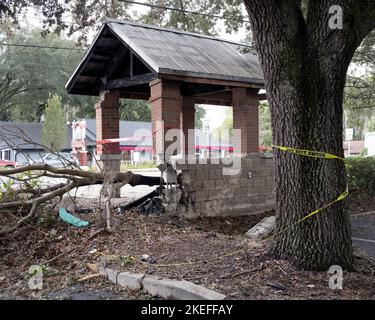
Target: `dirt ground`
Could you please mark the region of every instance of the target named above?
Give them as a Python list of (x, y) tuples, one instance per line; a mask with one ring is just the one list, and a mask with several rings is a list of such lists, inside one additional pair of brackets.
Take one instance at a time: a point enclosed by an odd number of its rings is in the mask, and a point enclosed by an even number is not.
[[(41, 217), (6, 237), (0, 239), (0, 299), (153, 299), (157, 298), (113, 285), (103, 278), (99, 277), (84, 281), (79, 280), (84, 277), (93, 273), (87, 268), (87, 263), (97, 263), (104, 259), (122, 271), (142, 272), (175, 279), (188, 280), (226, 294), (228, 299), (375, 299), (375, 264), (372, 259), (362, 254), (356, 256), (355, 262), (356, 272), (344, 273), (344, 290), (333, 290), (328, 287), (329, 274), (325, 272), (310, 272), (298, 270), (285, 261), (276, 261), (267, 254), (268, 242), (258, 245), (245, 237), (244, 233), (265, 216), (273, 214), (269, 212), (258, 216), (198, 219), (191, 221), (163, 216), (144, 216), (135, 212), (115, 213), (113, 217), (113, 231), (109, 233), (104, 231), (100, 232), (101, 224), (98, 213), (85, 213), (77, 214), (80, 218), (91, 222), (89, 227), (78, 229), (70, 226), (59, 220), (56, 209), (47, 217)], [(375, 199), (357, 192), (350, 195), (348, 203), (352, 214), (375, 210)], [(28, 283), (30, 277), (28, 270), (30, 265), (44, 265), (43, 290), (29, 290)], [(78, 207), (82, 209), (99, 206), (96, 199), (76, 199)], [(149, 255), (147, 260), (142, 262), (142, 255)]]

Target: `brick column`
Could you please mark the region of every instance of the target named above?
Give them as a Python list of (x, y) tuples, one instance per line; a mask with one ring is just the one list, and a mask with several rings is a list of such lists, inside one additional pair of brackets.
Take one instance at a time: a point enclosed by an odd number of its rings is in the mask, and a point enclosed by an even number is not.
[[(120, 96), (118, 91), (105, 91), (100, 94), (99, 100), (95, 106), (96, 114), (96, 137), (97, 141), (108, 139), (112, 139), (119, 138), (119, 100)], [(101, 167), (103, 172), (120, 172), (120, 167), (121, 153), (119, 147), (119, 143), (100, 144), (97, 144), (96, 149), (97, 159)]]
[[(157, 79), (150, 83), (151, 94), (150, 96), (152, 119), (152, 130), (153, 138), (154, 156), (157, 155), (163, 154), (166, 150), (174, 141), (166, 141), (165, 136), (166, 132), (171, 129), (180, 129), (181, 125), (181, 117), (182, 99), (180, 91), (180, 83), (174, 81), (170, 81)], [(173, 150), (172, 154), (166, 154), (167, 157), (182, 151)]]
[(78, 157), (79, 165), (82, 166), (87, 166), (88, 164), (88, 154), (86, 150), (79, 150), (78, 153)]
[(194, 156), (195, 154), (195, 132), (194, 134), (191, 132), (189, 137), (189, 130), (195, 130), (195, 108), (194, 97), (190, 96), (182, 96), (182, 101), (181, 124), (183, 138), (181, 139), (182, 143), (182, 151), (185, 155), (189, 155)]
[[(243, 156), (253, 153), (258, 153), (259, 143), (259, 122), (258, 109), (259, 103), (258, 94), (258, 90), (254, 89), (240, 88), (236, 88), (232, 90), (233, 94), (233, 99), (232, 103), (233, 107), (233, 129), (241, 129), (241, 152)], [(236, 147), (238, 145), (238, 141), (234, 141)]]

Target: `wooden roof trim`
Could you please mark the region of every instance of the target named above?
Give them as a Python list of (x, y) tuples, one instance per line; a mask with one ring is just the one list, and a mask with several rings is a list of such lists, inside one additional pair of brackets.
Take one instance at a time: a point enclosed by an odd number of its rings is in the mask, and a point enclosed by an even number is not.
[(225, 86), (236, 87), (242, 87), (258, 89), (262, 89), (264, 88), (264, 84), (251, 83), (244, 81), (244, 82), (228, 80), (219, 79), (203, 77), (185, 76), (180, 75), (162, 74), (158, 73), (158, 78), (162, 79), (169, 80), (184, 82), (193, 83), (208, 84)]

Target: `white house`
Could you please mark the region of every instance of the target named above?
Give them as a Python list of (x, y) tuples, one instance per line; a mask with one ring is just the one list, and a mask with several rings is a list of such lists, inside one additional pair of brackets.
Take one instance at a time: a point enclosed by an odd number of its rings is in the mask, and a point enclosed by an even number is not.
[(375, 156), (375, 132), (369, 132), (365, 133), (365, 148), (367, 148), (367, 155), (370, 156)]

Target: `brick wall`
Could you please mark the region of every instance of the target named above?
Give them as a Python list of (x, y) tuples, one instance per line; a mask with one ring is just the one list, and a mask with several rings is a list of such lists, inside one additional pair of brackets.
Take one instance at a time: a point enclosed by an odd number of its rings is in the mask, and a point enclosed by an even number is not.
[[(259, 124), (258, 111), (259, 103), (258, 90), (243, 88), (235, 88), (232, 90), (233, 98), (233, 129), (241, 129), (241, 153), (245, 155), (254, 153), (258, 153), (259, 141)], [(240, 142), (234, 141), (235, 146), (238, 146)]]
[[(99, 100), (95, 106), (96, 116), (96, 137), (98, 141), (106, 139), (114, 139), (119, 138), (119, 105), (120, 93), (117, 91), (105, 91), (100, 94)], [(120, 172), (120, 168), (121, 152), (119, 148), (119, 143), (99, 144), (96, 145), (96, 153), (97, 157), (95, 163), (100, 171), (107, 174)], [(114, 197), (120, 197), (120, 192), (117, 187), (113, 194)]]
[(267, 158), (257, 155), (253, 155), (241, 159), (241, 168), (239, 173), (235, 175), (223, 175), (223, 169), (227, 166), (223, 164), (176, 164), (176, 169), (182, 173), (183, 185), (183, 191), (177, 199), (175, 196), (175, 203), (169, 204), (166, 208), (169, 213), (188, 217), (242, 215), (253, 214), (274, 208), (275, 201), (274, 186), (274, 162), (273, 158)]
[(182, 96), (182, 110), (180, 118), (182, 131), (182, 139), (181, 137), (182, 145), (182, 153), (186, 155), (195, 155), (195, 135), (192, 135), (191, 139), (189, 139), (189, 130), (195, 129), (195, 112), (196, 112), (195, 108), (194, 97), (190, 96)]
[(182, 98), (180, 92), (180, 83), (174, 81), (160, 80), (158, 79), (150, 83), (150, 88), (151, 96), (150, 94), (151, 112), (152, 124), (153, 140), (153, 144), (156, 154), (163, 152), (172, 142), (164, 141), (163, 131), (161, 127), (158, 127), (158, 123), (160, 126), (160, 121), (164, 121), (164, 130), (175, 129), (179, 129), (181, 125), (181, 118)]
[[(96, 134), (97, 140), (119, 138), (119, 98), (120, 96), (118, 91), (105, 91), (101, 93), (99, 100), (95, 106), (96, 116)], [(97, 155), (108, 154), (116, 154), (120, 153), (119, 147), (119, 143), (111, 143), (103, 145), (98, 143), (96, 149)]]

